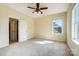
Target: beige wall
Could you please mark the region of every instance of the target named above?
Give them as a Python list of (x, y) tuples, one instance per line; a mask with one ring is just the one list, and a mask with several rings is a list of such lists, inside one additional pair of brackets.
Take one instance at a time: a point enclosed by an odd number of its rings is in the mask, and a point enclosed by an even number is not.
[[(66, 16), (66, 12), (62, 13), (51, 15), (38, 18), (35, 19), (35, 38), (41, 38), (54, 40), (61, 41), (66, 41), (67, 37), (66, 38), (67, 34), (66, 36), (67, 29), (66, 31), (67, 27), (66, 29), (66, 19), (67, 21)], [(63, 19), (63, 30), (64, 30), (63, 34), (60, 35), (56, 34), (52, 34), (52, 20), (56, 19), (54, 18), (59, 18), (57, 17), (62, 17)]]
[(9, 22), (7, 21), (9, 21), (9, 17), (10, 17), (21, 20), (25, 20), (27, 22), (28, 32), (28, 39), (35, 37), (34, 36), (34, 23), (33, 18), (30, 17), (17, 11), (12, 9), (8, 7), (3, 5), (4, 4), (0, 4), (0, 47), (1, 47), (9, 45), (9, 25), (8, 27)]
[[(12, 17), (18, 19), (25, 20), (27, 22), (28, 30), (28, 39), (35, 37), (36, 38), (41, 38), (53, 40), (62, 41), (66, 41), (67, 38), (67, 42), (69, 46), (74, 54), (75, 55), (79, 55), (79, 45), (78, 45), (71, 40), (71, 34), (70, 36), (71, 30), (71, 11), (74, 5), (73, 3), (71, 6), (70, 6), (68, 11), (66, 15), (66, 13), (61, 13), (53, 15), (46, 16), (34, 19), (17, 11), (14, 10), (1, 4), (0, 5), (0, 47), (8, 46), (9, 44), (8, 40), (9, 42), (9, 35), (8, 37), (9, 32), (8, 29), (9, 29), (8, 25), (9, 17)], [(63, 24), (63, 28), (64, 32), (63, 35), (56, 35), (52, 34), (52, 25), (51, 27), (52, 23), (52, 20), (56, 18), (58, 18), (59, 17), (64, 17)], [(66, 20), (66, 16), (67, 14), (67, 18)]]
[(75, 4), (71, 4), (67, 13), (67, 42), (72, 51), (74, 55), (79, 55), (79, 44), (75, 43), (73, 40), (72, 38), (71, 40), (71, 32), (72, 34), (71, 29), (72, 16), (72, 10)]

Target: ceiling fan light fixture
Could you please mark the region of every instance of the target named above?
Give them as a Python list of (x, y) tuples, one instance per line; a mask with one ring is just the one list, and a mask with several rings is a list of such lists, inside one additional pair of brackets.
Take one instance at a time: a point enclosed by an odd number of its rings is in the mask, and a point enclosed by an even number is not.
[(40, 15), (38, 12), (36, 15)]
[(41, 15), (41, 12), (32, 12), (36, 15)]
[(31, 13), (34, 13), (38, 15), (41, 14), (42, 14), (44, 13), (40, 10), (45, 10), (49, 8), (47, 7), (40, 7), (40, 3), (36, 3), (36, 7), (29, 7), (28, 5), (28, 8), (33, 9), (35, 10)]

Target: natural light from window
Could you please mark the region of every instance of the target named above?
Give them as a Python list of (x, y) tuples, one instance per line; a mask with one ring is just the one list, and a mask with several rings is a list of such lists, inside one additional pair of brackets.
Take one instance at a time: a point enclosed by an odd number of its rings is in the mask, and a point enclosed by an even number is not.
[(57, 18), (52, 21), (52, 26), (53, 34), (62, 34), (63, 32), (63, 18)]
[(72, 41), (73, 39), (75, 43), (76, 42), (78, 45), (79, 43), (79, 4), (76, 4), (73, 9), (72, 12), (72, 34), (71, 32), (72, 36)]
[(52, 41), (38, 41), (34, 43), (42, 44), (46, 44), (53, 43)]

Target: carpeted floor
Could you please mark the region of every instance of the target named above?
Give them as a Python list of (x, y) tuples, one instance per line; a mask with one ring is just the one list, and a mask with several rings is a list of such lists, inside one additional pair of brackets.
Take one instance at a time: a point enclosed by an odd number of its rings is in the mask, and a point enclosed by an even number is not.
[(58, 42), (49, 40), (39, 39), (30, 39), (32, 40), (28, 40), (24, 42), (16, 43), (12, 44), (9, 46), (4, 48), (0, 48), (0, 55), (3, 56), (72, 56), (73, 55), (68, 47), (66, 43), (62, 42)]

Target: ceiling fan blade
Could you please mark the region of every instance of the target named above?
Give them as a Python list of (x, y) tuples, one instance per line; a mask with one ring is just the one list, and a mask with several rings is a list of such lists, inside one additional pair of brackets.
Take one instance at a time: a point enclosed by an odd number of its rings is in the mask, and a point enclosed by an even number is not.
[(43, 13), (40, 9), (41, 14), (43, 14)]
[(31, 7), (28, 6), (28, 8), (32, 9), (36, 9), (37, 8)]
[(40, 8), (40, 10), (44, 10), (49, 8), (47, 7), (42, 7), (44, 8)]
[(34, 13), (36, 11), (31, 12)]
[(31, 13), (34, 13), (38, 11), (35, 10)]

